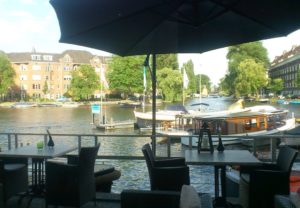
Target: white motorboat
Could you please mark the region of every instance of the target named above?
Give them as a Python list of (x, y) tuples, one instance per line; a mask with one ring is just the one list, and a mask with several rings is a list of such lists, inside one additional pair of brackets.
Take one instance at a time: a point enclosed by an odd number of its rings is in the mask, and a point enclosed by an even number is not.
[[(156, 123), (157, 127), (160, 127), (165, 124), (162, 123), (175, 123), (176, 116), (179, 115), (188, 113), (184, 106), (180, 105), (171, 105), (173, 106), (168, 106), (165, 110), (161, 110), (156, 112)], [(134, 114), (136, 119), (136, 123), (138, 128), (148, 128), (152, 126), (152, 112), (142, 112), (134, 111)]]

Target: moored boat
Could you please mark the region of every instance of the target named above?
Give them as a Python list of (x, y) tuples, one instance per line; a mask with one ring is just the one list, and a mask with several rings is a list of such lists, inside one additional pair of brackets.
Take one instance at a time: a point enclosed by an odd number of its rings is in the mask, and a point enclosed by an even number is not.
[[(212, 135), (217, 135), (220, 133), (223, 137), (224, 135), (227, 137), (222, 138), (223, 144), (228, 144), (239, 143), (248, 144), (246, 139), (245, 142), (235, 136), (248, 136), (254, 135), (256, 136), (274, 134), (283, 131), (295, 128), (295, 117), (288, 118), (288, 110), (279, 110), (271, 106), (265, 105), (260, 106), (255, 106), (243, 109), (234, 112), (230, 111), (215, 112), (209, 115), (209, 113), (201, 114), (195, 116), (191, 115), (187, 115), (183, 117), (185, 120), (190, 119), (192, 123), (188, 126), (184, 126), (189, 128), (192, 130), (192, 134), (199, 134), (200, 129), (204, 122), (208, 124)], [(189, 145), (189, 137), (181, 137), (181, 143), (185, 145)], [(194, 137), (192, 139), (192, 145), (197, 146), (198, 138)], [(213, 143), (217, 145), (217, 138), (213, 138)]]
[(18, 103), (14, 103), (14, 104), (10, 106), (13, 108), (24, 108), (35, 107), (38, 105), (36, 103), (28, 102), (16, 102)]
[[(165, 110), (161, 110), (156, 112), (156, 123), (157, 127), (161, 127), (162, 125), (169, 124), (175, 124), (175, 120), (177, 115), (188, 113), (184, 106), (180, 105), (171, 105), (173, 106), (168, 106)], [(134, 114), (136, 119), (136, 123), (138, 128), (148, 128), (152, 126), (152, 112), (142, 112), (134, 111)]]
[(62, 104), (62, 107), (71, 108), (75, 108), (79, 107), (79, 104), (76, 102), (66, 102)]

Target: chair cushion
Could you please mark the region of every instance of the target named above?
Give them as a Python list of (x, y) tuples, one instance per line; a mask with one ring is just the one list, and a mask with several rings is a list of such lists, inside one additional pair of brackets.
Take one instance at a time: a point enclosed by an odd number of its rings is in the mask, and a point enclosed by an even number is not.
[(197, 192), (194, 187), (193, 187), (189, 185), (183, 185), (181, 190), (180, 201), (180, 208), (201, 208), (201, 203), (200, 198)]
[(17, 164), (6, 164), (4, 165), (4, 169), (7, 171), (13, 171), (18, 170), (26, 166), (25, 164), (19, 164), (15, 163)]

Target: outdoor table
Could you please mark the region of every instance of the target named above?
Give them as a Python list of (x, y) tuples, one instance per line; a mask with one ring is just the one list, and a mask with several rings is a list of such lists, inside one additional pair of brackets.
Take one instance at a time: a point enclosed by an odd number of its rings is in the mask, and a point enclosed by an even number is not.
[(45, 181), (44, 176), (45, 175), (44, 164), (46, 160), (47, 159), (61, 156), (66, 154), (67, 153), (77, 149), (77, 147), (63, 144), (60, 144), (53, 147), (51, 147), (45, 146), (44, 148), (40, 149), (39, 149), (35, 146), (25, 146), (12, 149), (2, 152), (0, 152), (0, 157), (4, 157), (25, 158), (32, 159), (32, 189), (31, 191), (36, 194), (41, 194), (44, 190)]
[[(210, 152), (202, 152), (198, 153), (198, 150), (186, 150), (185, 155), (186, 163), (190, 165), (210, 165), (214, 166), (215, 188), (215, 206), (227, 206), (226, 195), (226, 165), (233, 165), (254, 166), (262, 164), (256, 157), (247, 150), (226, 150), (222, 152), (215, 151), (211, 154)], [(219, 176), (221, 179), (221, 196), (219, 193)], [(219, 169), (220, 171), (222, 173), (219, 173)]]

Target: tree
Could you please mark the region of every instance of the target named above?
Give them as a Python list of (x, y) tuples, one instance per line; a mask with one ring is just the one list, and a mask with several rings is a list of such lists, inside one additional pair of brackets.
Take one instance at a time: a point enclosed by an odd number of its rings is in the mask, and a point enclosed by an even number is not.
[(187, 61), (189, 62), (183, 63), (182, 70), (181, 68), (182, 73), (185, 71), (187, 75), (189, 81), (188, 88), (188, 93), (196, 93), (197, 91), (197, 82), (196, 84), (197, 80), (196, 77), (194, 73), (194, 65), (192, 61), (192, 60)]
[(238, 97), (242, 96), (246, 96), (250, 94), (256, 94), (258, 97), (259, 91), (262, 87), (263, 87), (267, 85), (266, 69), (265, 68), (262, 63), (257, 63), (255, 60), (251, 59), (246, 59), (241, 62), (240, 63), (237, 69), (237, 76), (233, 84), (234, 84), (235, 88), (235, 92), (234, 94)]
[(284, 88), (283, 81), (281, 78), (274, 78), (276, 79), (271, 79), (269, 80), (268, 89), (275, 94), (279, 94), (277, 93), (279, 92)]
[(203, 74), (199, 74), (197, 75), (196, 76), (196, 88), (198, 93), (200, 93), (200, 76), (201, 78), (201, 92), (203, 91), (204, 85), (207, 89), (209, 93), (211, 89), (211, 84), (210, 79), (207, 75)]
[(160, 54), (156, 56), (156, 66), (157, 70), (160, 70), (164, 68), (170, 68), (174, 70), (178, 70), (179, 68), (177, 54)]
[(143, 92), (144, 87), (143, 86), (143, 65), (145, 57), (146, 56), (133, 56), (127, 57), (113, 56), (110, 62), (109, 63), (109, 70), (108, 77), (110, 85), (109, 87), (111, 91), (112, 90), (113, 90), (124, 93), (126, 97), (131, 94), (135, 93), (135, 92), (139, 93)]
[(296, 83), (295, 81), (296, 87), (300, 88), (300, 70), (298, 70), (296, 76), (296, 81), (295, 79)]
[(163, 68), (157, 72), (157, 80), (158, 88), (161, 89), (161, 90), (166, 101), (174, 102), (175, 101), (180, 101), (182, 98), (182, 89), (183, 81), (182, 74), (177, 70), (173, 70), (170, 68)]
[(72, 78), (69, 90), (70, 95), (72, 96), (74, 100), (76, 100), (89, 99), (89, 98), (95, 91), (96, 90), (100, 88), (100, 83), (99, 78), (96, 73), (94, 68), (92, 66), (88, 65), (81, 65), (78, 69), (72, 72)]
[(45, 81), (44, 84), (43, 89), (43, 93), (46, 95), (48, 91), (49, 90), (47, 81)]
[[(228, 91), (231, 94), (235, 94), (236, 90), (236, 86), (234, 84), (240, 70), (238, 70), (240, 63), (247, 59), (251, 59), (258, 63), (262, 64), (262, 65), (265, 69), (269, 66), (269, 62), (268, 55), (266, 48), (263, 47), (262, 42), (250, 42), (252, 43), (247, 43), (229, 47), (227, 55), (228, 63), (228, 70), (221, 84), (224, 90)], [(225, 86), (228, 89), (224, 89)]]
[(0, 53), (0, 95), (2, 99), (9, 91), (10, 87), (14, 84), (14, 80), (15, 72), (11, 65), (10, 61), (4, 53)]

